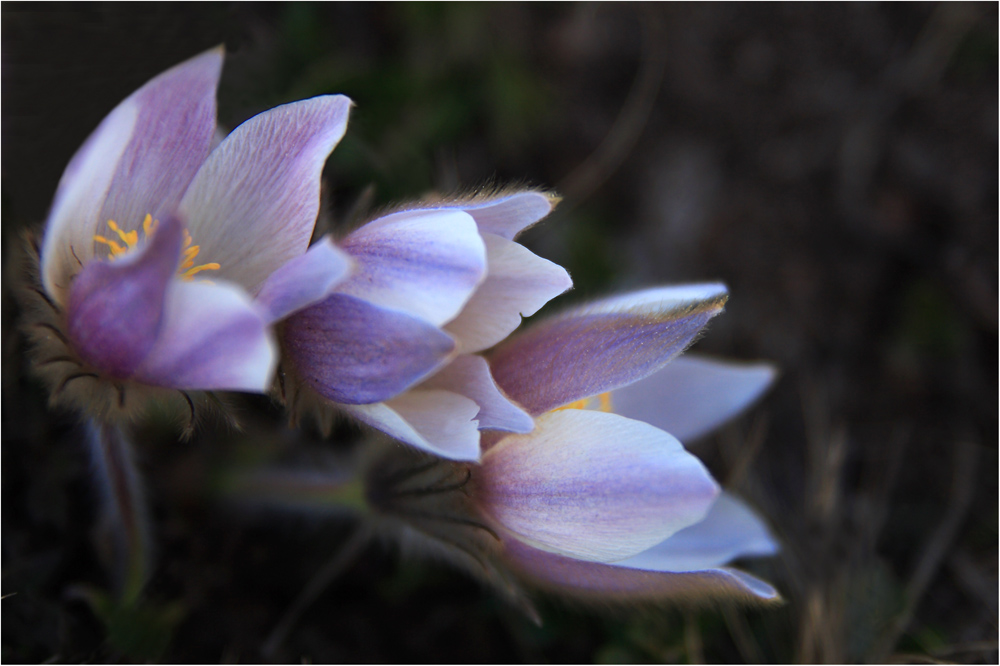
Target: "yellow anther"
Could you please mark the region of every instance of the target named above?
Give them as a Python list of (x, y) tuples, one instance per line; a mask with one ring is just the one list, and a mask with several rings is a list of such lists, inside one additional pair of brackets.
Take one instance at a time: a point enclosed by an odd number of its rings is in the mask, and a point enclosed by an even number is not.
[(557, 408), (552, 411), (558, 411), (568, 409), (597, 409), (603, 412), (612, 412), (611, 392), (606, 392), (595, 396), (589, 397), (571, 402)]
[(154, 232), (157, 225), (158, 225), (158, 221), (154, 221), (151, 215), (147, 214), (144, 219), (142, 225), (143, 230), (144, 234), (147, 238)]
[(221, 265), (213, 262), (193, 267), (184, 272), (181, 276), (185, 279), (191, 279), (196, 274), (205, 270), (220, 270)]
[(118, 256), (126, 252), (126, 248), (124, 248), (117, 243), (102, 236), (96, 235), (94, 237), (94, 241), (105, 245), (109, 247), (112, 257)]
[(126, 245), (129, 249), (133, 247), (138, 243), (138, 232), (134, 230), (127, 232), (123, 230), (112, 220), (108, 220), (107, 224), (119, 237)]
[(564, 405), (557, 408), (552, 411), (559, 411), (569, 409), (586, 409), (589, 401), (589, 397), (584, 399), (578, 400)]

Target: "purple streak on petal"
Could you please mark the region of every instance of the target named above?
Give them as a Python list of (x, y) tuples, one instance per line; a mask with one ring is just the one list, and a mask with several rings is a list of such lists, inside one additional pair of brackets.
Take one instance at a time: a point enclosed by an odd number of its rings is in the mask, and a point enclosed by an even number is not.
[(693, 354), (685, 354), (673, 360), (660, 370), (648, 377), (613, 391), (612, 402), (615, 413), (649, 423), (670, 433), (686, 444), (707, 434), (738, 414), (759, 398), (772, 383), (777, 373), (773, 366), (765, 363), (747, 364), (719, 361)]
[(720, 490), (704, 466), (670, 435), (647, 424), (596, 411), (569, 409), (546, 414), (536, 419), (536, 429), (528, 435), (508, 435), (485, 454), (476, 479), (476, 496), (485, 512), (521, 540), (537, 548), (582, 559), (609, 562), (625, 559), (648, 549), (679, 530), (703, 519)]
[(463, 353), (473, 353), (490, 348), (505, 338), (520, 325), (522, 315), (531, 316), (550, 300), (572, 287), (572, 281), (565, 269), (532, 253), (519, 244), (487, 233), (482, 235), (487, 249), (488, 274), (486, 279), (455, 319), (448, 323), (446, 330), (455, 336)]
[(353, 232), (340, 245), (357, 261), (357, 269), (337, 291), (418, 317), (438, 327), (457, 315), (486, 276), (486, 249), (473, 220), (463, 212), (456, 210), (419, 210), (392, 214), (375, 220)]
[(439, 329), (421, 320), (400, 312), (384, 309), (355, 297), (339, 293), (292, 315), (283, 326), (283, 348), (301, 377), (323, 396), (336, 402), (348, 404), (377, 403), (397, 395), (426, 377), (447, 362), (454, 349), (454, 341)]
[(659, 544), (635, 556), (617, 563), (622, 566), (644, 570), (678, 572), (704, 570), (723, 565), (737, 558), (772, 555), (778, 551), (778, 545), (761, 519), (742, 501), (727, 493), (722, 493), (703, 520), (678, 532)]
[(534, 426), (534, 420), (528, 414), (505, 397), (498, 389), (490, 374), (489, 367), (483, 357), (472, 355), (461, 355), (427, 380), (421, 384), (421, 388), (443, 389), (465, 396), (474, 401), (480, 408), (477, 418), (480, 430), (490, 429), (521, 433), (530, 432)]
[(268, 316), (270, 322), (276, 321), (325, 298), (330, 295), (334, 287), (347, 277), (351, 267), (351, 258), (336, 246), (329, 237), (325, 237), (316, 243), (304, 254), (290, 260), (270, 275), (261, 286), (256, 298), (256, 303)]
[(264, 393), (269, 389), (277, 359), (277, 348), (264, 317), (240, 287), (227, 283), (189, 282), (174, 279), (169, 286), (164, 309), (164, 322), (156, 343), (143, 363), (136, 371), (134, 378), (144, 383), (171, 388), (211, 390), (235, 390)]
[(217, 277), (237, 282), (253, 294), (272, 272), (307, 250), (319, 210), (321, 172), (328, 156), (345, 132), (351, 102), (347, 97), (327, 95), (280, 106), (255, 116), (239, 126), (211, 153), (197, 174), (181, 204), (193, 238), (203, 248), (198, 259), (222, 264)]
[(180, 222), (171, 218), (163, 221), (146, 246), (113, 261), (91, 261), (77, 276), (71, 286), (67, 313), (69, 334), (75, 349), (82, 359), (97, 370), (114, 378), (128, 378), (149, 353), (161, 329), (167, 285), (173, 279), (179, 260), (182, 240)]
[(129, 97), (139, 109), (132, 140), (119, 161), (97, 223), (99, 228), (108, 220), (115, 220), (124, 230), (140, 230), (144, 217), (149, 213), (156, 219), (175, 212), (178, 203), (209, 152), (216, 124), (216, 92), (225, 52), (220, 46), (186, 61), (157, 76)]
[(526, 191), (479, 203), (470, 203), (460, 207), (475, 218), (481, 232), (494, 234), (511, 241), (523, 231), (549, 214), (553, 208), (555, 200), (539, 192)]
[(725, 299), (724, 291), (687, 301), (670, 298), (657, 300), (659, 290), (628, 295), (581, 308), (539, 324), (500, 345), (490, 357), (493, 375), (501, 389), (535, 416), (559, 406), (628, 385), (656, 372), (687, 347), (712, 317), (721, 312)]
[(713, 568), (697, 572), (673, 573), (646, 571), (621, 566), (578, 560), (542, 551), (511, 539), (505, 542), (504, 559), (514, 570), (540, 587), (563, 594), (595, 600), (624, 601), (659, 600), (701, 600), (724, 599), (755, 603), (780, 601), (781, 597), (772, 586), (744, 572), (728, 568)]
[(93, 238), (99, 223), (103, 225), (106, 221), (99, 220), (100, 211), (119, 162), (132, 137), (139, 111), (132, 99), (121, 103), (107, 116), (76, 153), (62, 175), (46, 224), (40, 259), (44, 285), (49, 294), (60, 304), (65, 304), (71, 277), (94, 257), (95, 245)]

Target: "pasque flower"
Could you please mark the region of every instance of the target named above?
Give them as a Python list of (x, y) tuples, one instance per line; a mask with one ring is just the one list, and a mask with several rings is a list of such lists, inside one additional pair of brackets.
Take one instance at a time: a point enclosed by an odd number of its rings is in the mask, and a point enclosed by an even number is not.
[(402, 441), (447, 459), (476, 460), (480, 455), (479, 429), (530, 432), (532, 419), (497, 390), (484, 359), (475, 354), (496, 345), (520, 324), (521, 315), (530, 315), (572, 285), (566, 270), (533, 254), (514, 240), (519, 233), (551, 212), (554, 200), (543, 193), (529, 190), (400, 210), (377, 218), (348, 235), (339, 244), (354, 261), (354, 271), (328, 298), (289, 317), (279, 330), (288, 370), (310, 389), (348, 413)]
[[(176, 389), (225, 389), (263, 392), (270, 388), (277, 349), (268, 325), (275, 319), (324, 296), (348, 271), (349, 259), (326, 240), (306, 252), (318, 213), (320, 175), (327, 156), (344, 133), (351, 101), (342, 96), (323, 96), (277, 107), (248, 120), (215, 145), (215, 94), (224, 56), (221, 48), (201, 54), (155, 77), (113, 109), (72, 158), (60, 181), (46, 224), (40, 251), (40, 290), (49, 311), (33, 327), (45, 355), (39, 360), (58, 392), (87, 378), (125, 405), (126, 387), (139, 385)], [(115, 400), (94, 408), (94, 386), (78, 391), (78, 400), (106, 417)]]
[(513, 433), (490, 429), (482, 435), (482, 461), (457, 463), (394, 446), (368, 447), (357, 472), (332, 464), (327, 468), (234, 471), (222, 490), (229, 499), (255, 505), (342, 515), (345, 509), (410, 549), (430, 551), (484, 578), (537, 618), (517, 579), (580, 599), (625, 600), (722, 597), (763, 603), (780, 598), (768, 583), (725, 565), (737, 558), (774, 554), (778, 547), (763, 521), (739, 499), (722, 491), (701, 462), (681, 445), (703, 436), (750, 405), (773, 382), (775, 371), (768, 363), (738, 364), (682, 354), (711, 318), (721, 311), (728, 294), (720, 283), (649, 289), (574, 308), (503, 341), (487, 356), (498, 386), (535, 421), (531, 432)]
[(475, 504), (503, 541), (501, 557), (507, 566), (541, 586), (583, 596), (638, 598), (645, 596), (728, 594), (767, 600), (778, 596), (769, 585), (743, 572), (721, 566), (737, 557), (774, 553), (777, 547), (763, 523), (740, 500), (722, 493), (703, 465), (680, 444), (701, 436), (748, 405), (771, 383), (775, 371), (765, 364), (738, 366), (689, 356), (674, 360), (723, 306), (728, 294), (721, 284), (704, 284), (646, 290), (583, 306), (539, 324), (500, 345), (490, 357), (497, 384), (537, 420), (533, 433), (502, 436), (488, 449), (470, 479)]

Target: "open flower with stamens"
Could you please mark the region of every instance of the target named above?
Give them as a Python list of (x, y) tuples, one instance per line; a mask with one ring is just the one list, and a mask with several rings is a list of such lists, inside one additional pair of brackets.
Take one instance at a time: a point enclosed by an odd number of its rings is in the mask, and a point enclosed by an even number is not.
[(216, 91), (224, 56), (221, 48), (199, 55), (155, 77), (112, 110), (73, 157), (62, 176), (45, 227), (40, 253), (40, 294), (46, 312), (30, 325), (43, 353), (39, 362), (57, 394), (69, 387), (77, 403), (105, 419), (126, 405), (127, 386), (265, 392), (270, 386), (278, 352), (268, 325), (274, 320), (325, 296), (348, 273), (349, 259), (327, 239), (307, 250), (319, 209), (320, 176), (326, 158), (345, 132), (351, 102), (344, 96), (323, 96), (277, 107), (247, 120), (215, 146)]
[(452, 460), (477, 460), (480, 454), (480, 429), (530, 432), (533, 420), (497, 389), (484, 359), (476, 354), (500, 342), (520, 324), (522, 315), (529, 316), (573, 284), (563, 268), (535, 255), (514, 240), (519, 233), (551, 212), (554, 200), (542, 193), (528, 190), (425, 207), (410, 207), (379, 217), (349, 234), (339, 245), (354, 261), (354, 272), (328, 298), (294, 314), (279, 328), (287, 372), (310, 390), (360, 420), (418, 448)]

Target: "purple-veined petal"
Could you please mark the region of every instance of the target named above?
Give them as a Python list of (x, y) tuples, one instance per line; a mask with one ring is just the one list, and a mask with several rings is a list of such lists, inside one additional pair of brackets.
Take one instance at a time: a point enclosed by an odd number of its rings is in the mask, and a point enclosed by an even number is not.
[(164, 319), (165, 297), (169, 282), (174, 278), (181, 250), (181, 226), (175, 219), (166, 219), (146, 245), (115, 260), (107, 261), (96, 260), (87, 264), (71, 284), (67, 314), (69, 336), (76, 351), (84, 361), (108, 376), (121, 379), (129, 377), (148, 355), (158, 336)]
[(540, 587), (556, 592), (590, 600), (624, 601), (663, 600), (703, 601), (725, 599), (753, 603), (779, 602), (782, 598), (771, 585), (747, 573), (732, 568), (713, 568), (695, 572), (675, 573), (640, 570), (623, 566), (578, 560), (539, 550), (510, 538), (505, 542), (504, 559), (518, 573)]
[(473, 353), (490, 348), (505, 338), (521, 324), (521, 316), (531, 316), (550, 300), (572, 287), (572, 280), (564, 268), (534, 254), (519, 244), (486, 232), (482, 237), (486, 246), (488, 270), (487, 278), (477, 290), (458, 316), (444, 328), (455, 336), (463, 353)]
[(703, 520), (679, 531), (664, 541), (637, 555), (617, 563), (621, 566), (644, 570), (677, 572), (698, 571), (720, 566), (741, 557), (774, 555), (778, 550), (778, 546), (764, 523), (745, 503), (728, 493), (722, 493)]
[(675, 359), (653, 375), (613, 391), (611, 401), (615, 413), (631, 418), (644, 421), (669, 432), (683, 442), (689, 442), (707, 434), (741, 412), (760, 397), (773, 381), (777, 374), (774, 366), (764, 363), (745, 364), (719, 361), (692, 354), (685, 354)]
[(493, 234), (508, 240), (512, 240), (523, 231), (549, 214), (559, 199), (539, 192), (525, 191), (478, 202), (474, 200), (459, 206), (474, 217), (481, 232)]
[(308, 246), (318, 214), (320, 201), (320, 178), (326, 159), (345, 132), (351, 101), (338, 95), (317, 97), (276, 107), (251, 118), (236, 128), (208, 157), (196, 175), (180, 206), (195, 243), (201, 246), (200, 261), (220, 263), (218, 277), (236, 282), (255, 294), (261, 282), (289, 260), (304, 253)]
[(282, 336), (284, 350), (300, 376), (321, 395), (336, 402), (347, 404), (363, 404), (381, 402), (399, 394), (420, 381), (445, 364), (452, 356), (455, 345), (451, 337), (424, 321), (404, 313), (379, 307), (368, 302), (342, 293), (336, 293), (326, 299), (294, 314), (284, 322)]
[(625, 386), (653, 374), (685, 349), (712, 317), (721, 312), (728, 294), (722, 284), (702, 284), (651, 289), (612, 298), (577, 308), (539, 324), (500, 345), (490, 358), (494, 378), (503, 391), (535, 416), (559, 406)]
[(480, 408), (477, 418), (481, 430), (489, 429), (521, 433), (530, 432), (534, 426), (534, 420), (529, 415), (502, 395), (492, 378), (487, 362), (482, 357), (473, 355), (461, 355), (421, 384), (420, 389), (441, 389), (462, 395), (474, 401)]
[(548, 413), (538, 418), (532, 434), (507, 436), (485, 454), (476, 479), (477, 495), (485, 512), (519, 540), (540, 549), (581, 559), (609, 562), (625, 559), (645, 550), (704, 517), (720, 489), (703, 465), (669, 434), (642, 423), (602, 412), (568, 409)]
[(479, 409), (475, 402), (463, 396), (443, 390), (410, 390), (387, 402), (363, 405), (344, 405), (345, 412), (401, 441), (438, 456), (457, 461), (477, 461), (480, 457), (478, 423), (475, 419)]
[(228, 283), (188, 282), (176, 279), (169, 284), (164, 309), (164, 321), (158, 339), (143, 363), (136, 371), (134, 379), (149, 384), (177, 389), (234, 390), (264, 393), (269, 389), (277, 361), (277, 348), (265, 319), (242, 288)]
[(485, 277), (486, 271), (485, 247), (472, 217), (458, 210), (417, 210), (391, 214), (370, 222), (349, 235), (341, 244), (357, 263), (357, 268), (338, 291), (420, 318), (438, 327), (455, 317)]
[(124, 231), (139, 230), (147, 213), (158, 218), (172, 213), (208, 152), (215, 127), (215, 95), (224, 55), (221, 47), (201, 54), (158, 75), (136, 91), (110, 112), (73, 157), (62, 176), (47, 222), (42, 252), (43, 275), (46, 289), (61, 302), (72, 273), (95, 256), (94, 236), (108, 234), (107, 220), (114, 220)]
[(334, 287), (346, 278), (351, 266), (351, 257), (335, 246), (330, 237), (325, 237), (316, 243), (304, 254), (290, 260), (270, 275), (261, 286), (256, 298), (257, 305), (267, 314), (269, 321), (276, 321), (325, 298), (331, 294)]

